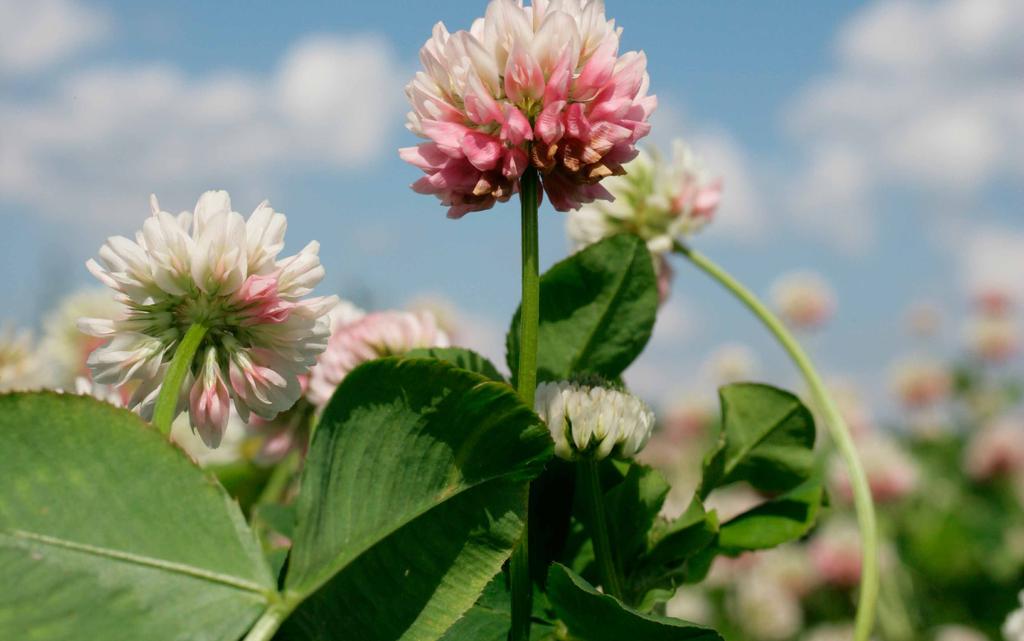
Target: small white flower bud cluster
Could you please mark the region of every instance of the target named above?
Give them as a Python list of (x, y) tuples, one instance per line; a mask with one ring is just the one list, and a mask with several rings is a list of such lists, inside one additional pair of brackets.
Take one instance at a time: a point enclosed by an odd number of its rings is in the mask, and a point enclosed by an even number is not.
[(599, 460), (611, 455), (621, 458), (634, 457), (648, 443), (654, 423), (654, 414), (642, 401), (628, 393), (602, 387), (594, 387), (567, 382), (547, 382), (539, 385), (536, 392), (535, 410), (548, 426), (555, 443), (555, 455), (567, 460), (589, 457)]

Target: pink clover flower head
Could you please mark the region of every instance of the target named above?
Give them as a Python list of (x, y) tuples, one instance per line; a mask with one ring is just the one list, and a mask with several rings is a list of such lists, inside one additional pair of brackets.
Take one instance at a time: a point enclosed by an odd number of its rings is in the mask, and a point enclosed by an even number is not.
[(423, 67), (405, 89), (412, 107), (406, 127), (429, 142), (400, 150), (400, 156), (427, 174), (412, 186), (416, 192), (438, 196), (451, 218), (488, 209), (516, 194), (521, 174), (531, 165), (541, 173), (544, 190), (557, 211), (568, 211), (588, 202), (612, 197), (600, 184), (605, 177), (624, 173), (623, 165), (637, 155), (635, 143), (650, 131), (648, 120), (657, 104), (656, 96), (649, 96), (645, 53), (631, 51), (619, 55), (620, 28), (605, 17), (603, 0), (536, 0), (528, 7), (520, 0), (491, 0), (483, 17), (475, 20), (469, 30), (452, 33), (440, 22), (419, 53)]
[(891, 388), (904, 407), (911, 410), (921, 410), (936, 406), (950, 396), (953, 386), (953, 377), (948, 367), (938, 361), (925, 357), (905, 357), (892, 365), (889, 376)]
[(985, 481), (1019, 474), (1024, 471), (1024, 419), (1018, 416), (997, 419), (974, 434), (968, 443), (964, 457), (964, 466), (968, 476), (977, 481)]
[(118, 387), (136, 381), (127, 406), (149, 418), (167, 368), (181, 339), (194, 323), (208, 328), (180, 396), (180, 411), (188, 410), (191, 425), (209, 447), (217, 447), (224, 432), (232, 404), (243, 421), (252, 414), (269, 419), (292, 406), (302, 393), (299, 378), (307, 373), (327, 344), (329, 325), (327, 313), (337, 300), (333, 297), (306, 297), (324, 274), (318, 255), (319, 246), (315, 241), (293, 256), (281, 258), (287, 219), (264, 201), (247, 220), (233, 210), (227, 192), (211, 191), (200, 196), (194, 211), (173, 215), (161, 210), (155, 197), (151, 198), (152, 215), (133, 239), (120, 236), (110, 237), (87, 267), (104, 284), (113, 289), (121, 311), (113, 318), (80, 318), (79, 330), (107, 341), (89, 355), (87, 363), (97, 384)]
[[(857, 448), (864, 465), (869, 487), (876, 502), (883, 503), (896, 501), (909, 495), (917, 488), (919, 480), (919, 471), (916, 463), (895, 441), (878, 434), (874, 434), (861, 438), (857, 443)], [(853, 502), (853, 491), (846, 469), (840, 459), (836, 458), (832, 462), (830, 472), (832, 488), (841, 499), (848, 503)]]
[(348, 373), (364, 362), (391, 355), (400, 355), (415, 348), (446, 347), (450, 344), (447, 334), (441, 329), (432, 313), (424, 310), (417, 312), (393, 311), (374, 312), (351, 320), (343, 320), (337, 323), (330, 337), (327, 348), (312, 371), (307, 396), (312, 403), (319, 407), (325, 406), (338, 386)]
[(793, 327), (801, 329), (817, 329), (826, 324), (834, 315), (836, 307), (836, 297), (832, 288), (820, 275), (810, 272), (793, 272), (780, 277), (772, 286), (770, 296), (774, 306), (785, 321)]

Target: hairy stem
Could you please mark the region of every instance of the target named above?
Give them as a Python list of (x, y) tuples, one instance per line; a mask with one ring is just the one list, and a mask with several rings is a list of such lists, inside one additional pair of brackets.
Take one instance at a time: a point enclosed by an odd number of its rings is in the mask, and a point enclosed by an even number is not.
[(589, 505), (591, 514), (590, 534), (593, 542), (595, 558), (604, 592), (622, 600), (624, 596), (621, 575), (617, 558), (611, 544), (608, 529), (608, 522), (604, 502), (604, 495), (599, 478), (597, 461), (587, 458), (579, 461), (584, 498)]
[(816, 404), (823, 415), (833, 441), (846, 466), (851, 482), (862, 544), (862, 573), (854, 641), (868, 641), (874, 626), (879, 591), (878, 544), (878, 527), (870, 488), (848, 427), (817, 371), (804, 351), (782, 322), (750, 291), (710, 259), (677, 242), (675, 250), (729, 291), (749, 309), (774, 336), (803, 375)]
[(207, 327), (199, 323), (194, 323), (187, 331), (177, 347), (161, 387), (156, 403), (152, 423), (164, 434), (170, 434), (172, 423), (176, 416), (181, 389), (190, 369), (196, 354), (207, 332)]
[[(539, 179), (535, 170), (531, 167), (526, 169), (520, 180), (522, 243), (522, 300), (520, 314), (520, 334), (516, 381), (518, 394), (528, 407), (533, 408), (536, 388), (537, 353), (539, 314), (539, 282), (538, 197)], [(529, 549), (529, 522), (527, 505), (526, 517), (522, 537), (513, 551), (510, 564), (512, 598), (511, 609), (511, 628), (509, 637), (511, 641), (527, 641), (529, 637), (532, 609), (532, 586), (530, 576)]]

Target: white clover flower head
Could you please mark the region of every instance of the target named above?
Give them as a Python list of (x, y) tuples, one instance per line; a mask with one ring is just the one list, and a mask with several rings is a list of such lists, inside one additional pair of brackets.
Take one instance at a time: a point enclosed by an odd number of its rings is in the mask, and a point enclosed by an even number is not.
[(77, 379), (88, 375), (87, 359), (91, 352), (103, 344), (105, 340), (83, 333), (78, 326), (78, 320), (84, 317), (118, 319), (123, 312), (123, 305), (117, 301), (108, 289), (94, 288), (78, 291), (66, 296), (44, 320), (44, 333), (39, 347), (57, 386), (77, 386)]
[(832, 288), (821, 275), (811, 272), (802, 271), (789, 273), (779, 277), (771, 287), (770, 296), (774, 306), (785, 321), (794, 327), (802, 329), (813, 329), (823, 326), (834, 315), (836, 307), (836, 297)]
[(300, 377), (307, 373), (326, 346), (329, 333), (328, 311), (334, 306), (336, 297), (305, 298), (324, 275), (315, 241), (293, 256), (278, 259), (284, 243), (286, 218), (263, 201), (247, 220), (233, 210), (227, 192), (211, 191), (200, 196), (194, 211), (173, 215), (161, 210), (155, 196), (150, 198), (152, 214), (134, 240), (119, 236), (108, 239), (88, 268), (103, 283), (113, 289), (122, 312), (113, 318), (81, 318), (78, 326), (84, 333), (109, 341), (89, 355), (88, 363), (96, 383), (120, 387), (133, 380), (138, 384), (127, 406), (149, 418), (166, 370), (181, 339), (194, 323), (208, 328), (180, 396), (180, 407), (188, 407), (191, 426), (211, 448), (219, 445), (233, 404), (243, 421), (252, 413), (268, 419), (289, 408), (301, 395)]
[(673, 157), (670, 162), (662, 158), (655, 149), (643, 151), (625, 167), (626, 174), (607, 178), (603, 184), (615, 198), (612, 202), (596, 201), (570, 213), (567, 222), (567, 233), (577, 249), (618, 233), (627, 232), (636, 234), (645, 240), (651, 252), (658, 255), (670, 252), (675, 241), (682, 241), (699, 231), (711, 221), (721, 199), (722, 181), (711, 176), (701, 159), (681, 139), (673, 143)]
[(1010, 613), (1002, 626), (1002, 633), (1006, 641), (1024, 641), (1024, 589), (1018, 595), (1018, 600), (1021, 606)]
[(46, 380), (43, 363), (35, 346), (32, 334), (27, 331), (17, 331), (10, 327), (0, 328), (0, 391), (24, 391), (38, 389), (45, 386)]
[(536, 390), (535, 410), (548, 426), (555, 444), (555, 454), (566, 461), (587, 457), (599, 460), (612, 456), (620, 458), (631, 458), (641, 451), (650, 438), (654, 423), (654, 415), (650, 408), (636, 397), (625, 392), (598, 386), (590, 386), (564, 381), (540, 383)]
[(351, 320), (341, 319), (332, 331), (328, 345), (311, 374), (307, 396), (314, 405), (322, 407), (328, 402), (336, 389), (348, 373), (364, 362), (392, 355), (400, 355), (417, 348), (446, 347), (450, 344), (447, 334), (441, 329), (432, 313), (423, 310), (418, 312), (392, 311), (375, 312)]

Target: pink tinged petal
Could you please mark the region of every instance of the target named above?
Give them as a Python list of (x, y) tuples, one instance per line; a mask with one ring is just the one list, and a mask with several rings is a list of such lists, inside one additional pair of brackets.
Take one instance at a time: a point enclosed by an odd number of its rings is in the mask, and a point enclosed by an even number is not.
[(423, 177), (412, 183), (411, 188), (416, 193), (427, 195), (434, 195), (439, 193), (442, 189), (438, 187), (431, 181), (430, 177)]
[(439, 145), (453, 149), (459, 149), (462, 138), (466, 136), (471, 131), (467, 126), (449, 122), (441, 122), (429, 120), (425, 120), (422, 122), (424, 134)]
[(515, 42), (511, 51), (505, 68), (504, 83), (505, 92), (509, 99), (514, 103), (520, 104), (527, 101), (533, 101), (542, 97), (545, 89), (544, 73), (540, 65), (525, 47), (521, 43)]
[(504, 115), (500, 136), (502, 141), (506, 142), (514, 146), (518, 146), (527, 140), (532, 140), (533, 136), (533, 132), (529, 121), (523, 113), (515, 107), (510, 105), (506, 105), (506, 111)]
[(218, 447), (225, 431), (230, 413), (230, 398), (228, 390), (221, 376), (216, 357), (216, 351), (211, 348), (207, 353), (200, 377), (192, 386), (189, 395), (189, 416), (191, 424), (206, 445), (212, 448)]
[(571, 53), (569, 47), (565, 47), (549, 73), (548, 81), (544, 93), (544, 104), (550, 104), (556, 102), (568, 100), (570, 84), (572, 79), (573, 69), (570, 59)]
[(565, 120), (566, 132), (570, 138), (583, 139), (590, 135), (591, 127), (590, 123), (583, 112), (583, 105), (579, 103), (571, 103), (566, 111)]
[(592, 100), (611, 79), (615, 70), (618, 47), (617, 39), (609, 38), (602, 43), (587, 61), (573, 84), (572, 96), (574, 100), (585, 101)]
[(500, 70), (494, 56), (485, 48), (477, 38), (463, 31), (464, 36), (462, 40), (466, 53), (473, 65), (474, 74), (486, 87), (491, 93), (498, 93), (500, 89)]
[(627, 97), (613, 98), (603, 93), (600, 98), (591, 103), (589, 111), (589, 117), (592, 122), (607, 120), (616, 121), (623, 119), (633, 105), (632, 99)]
[(487, 210), (494, 206), (496, 199), (492, 198), (484, 202), (455, 205), (451, 206), (445, 216), (450, 219), (459, 219), (469, 213)]
[(462, 139), (461, 148), (472, 165), (482, 171), (494, 169), (501, 160), (503, 148), (500, 142), (492, 136), (479, 132), (470, 132)]
[(502, 122), (502, 108), (476, 75), (470, 74), (468, 79), (469, 89), (464, 98), (466, 113), (473, 122), (479, 125), (483, 125), (495, 122)]
[(564, 101), (559, 101), (547, 105), (536, 119), (535, 131), (538, 138), (549, 145), (561, 139), (564, 134), (565, 129), (562, 121), (562, 112), (566, 105)]
[(629, 51), (620, 57), (616, 65), (612, 80), (613, 92), (614, 97), (621, 97), (625, 96), (631, 98), (636, 97), (641, 88), (645, 84), (647, 75), (646, 70), (646, 55), (642, 52)]
[(400, 158), (406, 162), (411, 164), (425, 171), (437, 170), (444, 166), (450, 156), (443, 153), (435, 143), (422, 143), (417, 146), (402, 148), (399, 151)]
[(712, 183), (699, 189), (693, 202), (693, 214), (698, 217), (709, 218), (713, 215), (721, 200), (722, 186), (722, 180), (718, 179)]
[(540, 28), (536, 33), (532, 42), (532, 52), (533, 56), (544, 70), (554, 70), (558, 64), (563, 64), (563, 57), (569, 69), (575, 69), (578, 65), (581, 46), (578, 29), (576, 22), (570, 15), (561, 11), (548, 11)]
[(504, 157), (502, 169), (502, 173), (506, 178), (513, 179), (518, 179), (525, 170), (529, 163), (527, 155), (525, 151), (519, 148), (514, 148), (507, 151)]

